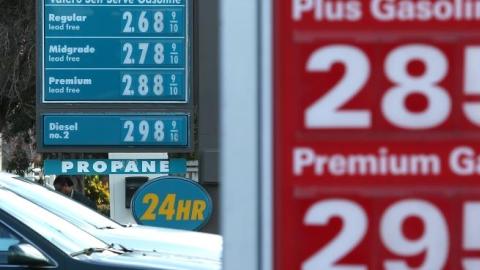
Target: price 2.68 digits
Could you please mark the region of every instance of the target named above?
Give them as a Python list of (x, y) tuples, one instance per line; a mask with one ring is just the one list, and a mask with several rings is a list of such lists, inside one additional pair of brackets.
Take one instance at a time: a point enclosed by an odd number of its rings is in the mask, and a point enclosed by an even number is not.
[[(123, 26), (122, 31), (124, 33), (166, 33), (166, 32), (174, 34), (179, 33), (180, 29), (179, 23), (179, 19), (177, 15), (177, 11), (162, 11), (159, 10), (155, 11), (139, 11), (141, 12), (124, 11), (122, 15)], [(168, 14), (170, 18), (167, 22), (166, 14)]]

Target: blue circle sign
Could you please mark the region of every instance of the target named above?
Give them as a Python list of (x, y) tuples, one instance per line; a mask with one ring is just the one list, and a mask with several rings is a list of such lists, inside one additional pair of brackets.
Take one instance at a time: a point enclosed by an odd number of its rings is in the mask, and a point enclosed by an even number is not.
[(167, 176), (154, 179), (147, 182), (137, 190), (132, 199), (132, 207), (133, 215), (137, 223), (143, 225), (189, 230), (198, 230), (206, 224), (211, 216), (212, 212), (212, 201), (209, 195), (204, 188), (194, 181), (184, 178)]

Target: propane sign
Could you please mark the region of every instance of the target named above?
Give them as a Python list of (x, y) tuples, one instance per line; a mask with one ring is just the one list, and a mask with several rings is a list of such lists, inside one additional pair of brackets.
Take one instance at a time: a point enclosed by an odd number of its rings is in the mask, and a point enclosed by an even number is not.
[(329, 270), (338, 269), (361, 270), (379, 269), (392, 270), (408, 269), (439, 270), (457, 269), (470, 270), (480, 269), (480, 30), (480, 1), (468, 0), (364, 0), (283, 0), (274, 2), (274, 177), (275, 211), (274, 220), (274, 270)]

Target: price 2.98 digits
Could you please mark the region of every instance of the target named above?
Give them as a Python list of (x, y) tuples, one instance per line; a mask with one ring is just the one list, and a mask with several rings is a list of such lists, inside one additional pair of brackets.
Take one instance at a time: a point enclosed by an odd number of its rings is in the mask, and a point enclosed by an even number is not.
[(172, 142), (179, 142), (179, 130), (177, 126), (177, 121), (172, 121), (168, 123), (169, 127), (168, 137), (167, 138), (166, 123), (161, 120), (151, 121), (143, 120), (139, 121), (127, 120), (123, 122), (124, 135), (123, 140), (125, 142), (163, 142), (167, 141)]

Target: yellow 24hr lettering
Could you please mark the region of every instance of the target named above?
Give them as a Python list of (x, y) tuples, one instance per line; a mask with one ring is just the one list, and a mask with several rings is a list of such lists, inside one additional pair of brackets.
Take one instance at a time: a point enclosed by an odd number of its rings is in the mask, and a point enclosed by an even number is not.
[(149, 205), (147, 209), (140, 219), (147, 221), (155, 221), (158, 215), (165, 216), (165, 220), (172, 220), (175, 218), (176, 221), (189, 221), (204, 220), (204, 212), (206, 208), (206, 202), (203, 200), (176, 200), (176, 194), (167, 194), (161, 203), (158, 211), (156, 211), (159, 203), (159, 197), (154, 193), (147, 193), (143, 198), (142, 202)]

